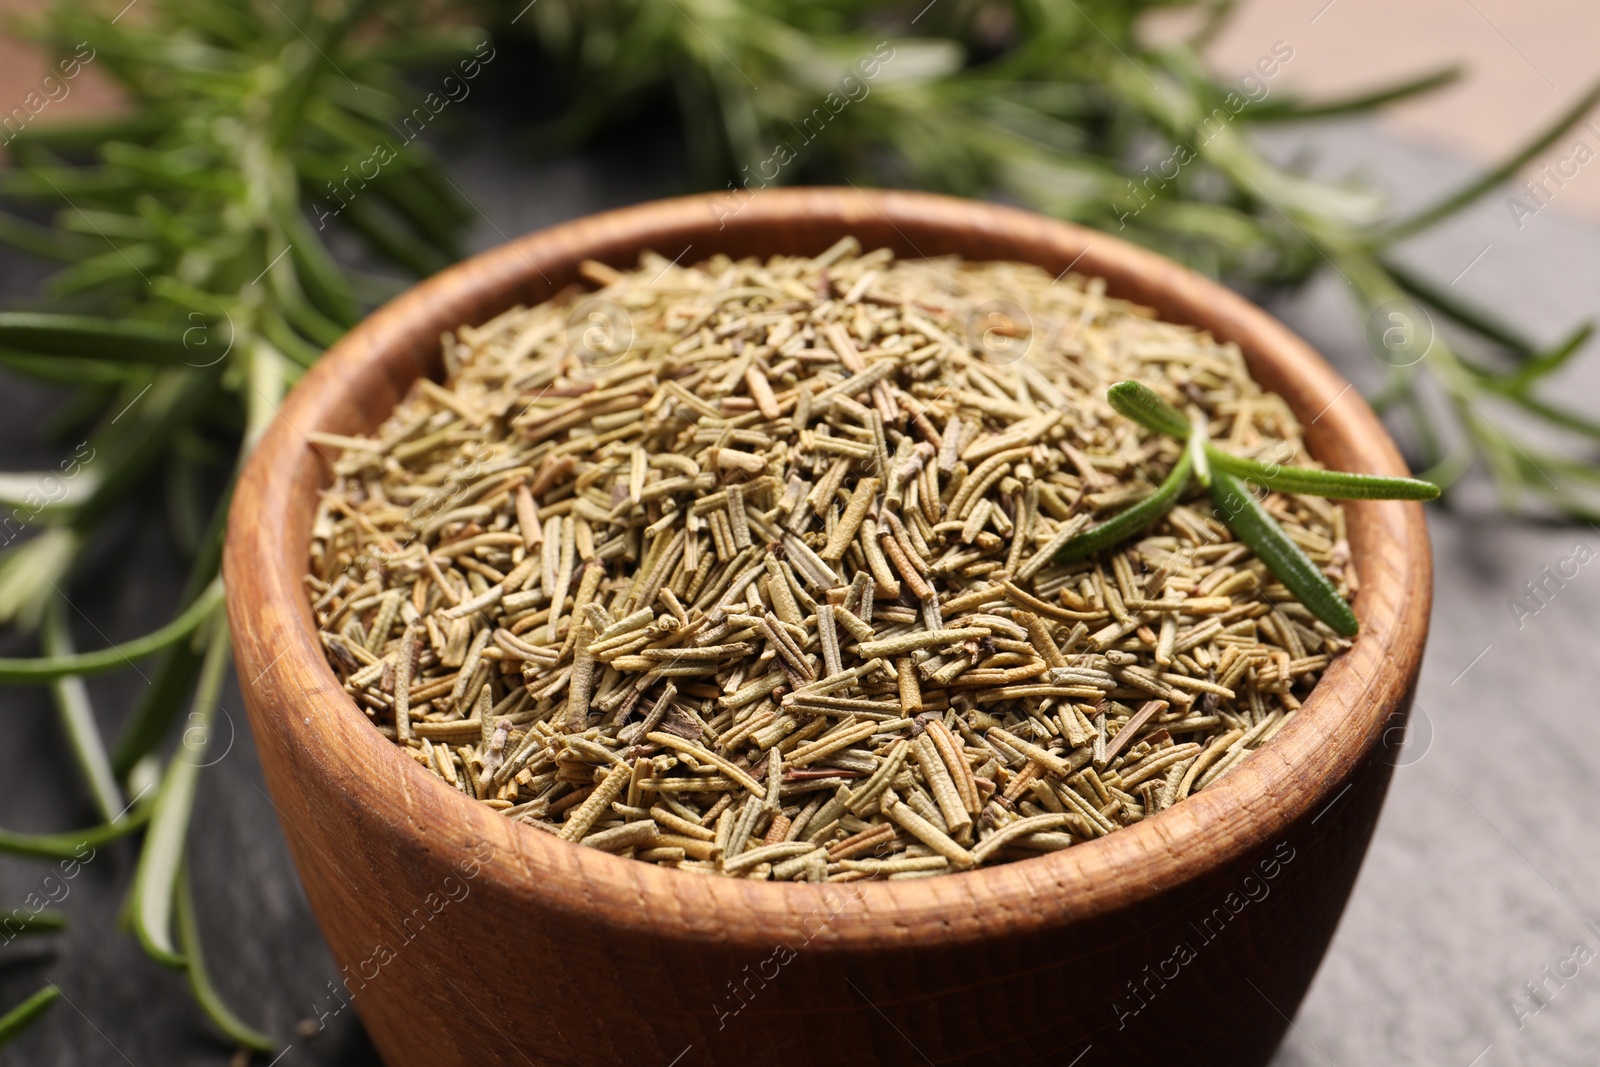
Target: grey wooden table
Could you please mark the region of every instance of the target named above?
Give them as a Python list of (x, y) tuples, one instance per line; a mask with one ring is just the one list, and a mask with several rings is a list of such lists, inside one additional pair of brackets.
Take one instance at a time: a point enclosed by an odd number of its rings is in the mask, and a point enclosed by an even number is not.
[[(1481, 487), (1465, 494), (1455, 512), (1431, 512), (1437, 571), (1436, 609), (1413, 734), (1403, 750), (1384, 817), (1341, 929), (1275, 1065), (1490, 1067), (1592, 1064), (1600, 1043), (1600, 827), (1593, 813), (1600, 754), (1593, 696), (1600, 671), (1591, 622), (1600, 606), (1600, 562), (1583, 566), (1532, 615), (1507, 605), (1580, 545), (1600, 552), (1600, 534), (1594, 528), (1517, 523), (1501, 518)], [(283, 1066), (377, 1063), (352, 1011), (324, 1016), (336, 972), (307, 909), (260, 775), (236, 689), (228, 690), (216, 742), (227, 754), (203, 778), (190, 852), (213, 971), (242, 1014), (287, 1043)], [(47, 979), (60, 985), (66, 1001), (0, 1057), (0, 1064), (221, 1064), (228, 1051), (209, 1036), (177, 976), (146, 960), (114, 920), (135, 856), (126, 845), (104, 848), (76, 877), (53, 888), (73, 925), (62, 937), (0, 947), (0, 1003), (13, 1003)], [(1519, 232), (1501, 200), (1406, 250), (1412, 263), (1467, 294), (1493, 300), (1543, 340), (1596, 310), (1600, 228), (1544, 212)], [(451, 155), (460, 182), (481, 212), (475, 247), (592, 211), (675, 190), (681, 171), (667, 151), (654, 159), (582, 157), (528, 164), (498, 147)], [(63, 744), (43, 692), (4, 688), (0, 693), (0, 823), (22, 830), (64, 829), (93, 819), (64, 765)], [(154, 508), (131, 521), (137, 564), (103, 559), (73, 590), (78, 638), (84, 647), (136, 635), (160, 620), (181, 574)], [(1314, 146), (1338, 174), (1359, 165), (1404, 203), (1418, 202), (1465, 174), (1464, 166), (1357, 125), (1318, 130)], [(1371, 381), (1375, 367), (1349, 317), (1337, 279), (1326, 279), (1271, 306), (1357, 381)], [(37, 443), (50, 395), (7, 379), (0, 395), (0, 454), (7, 469), (36, 469), (60, 457)], [(112, 730), (146, 681), (133, 673), (90, 683), (103, 723)], [(0, 909), (45, 889), (45, 866), (0, 858)], [(1562, 380), (1564, 399), (1593, 409), (1600, 363), (1580, 361)], [(40, 272), (36, 264), (0, 255), (0, 295), (32, 293)], [(26, 647), (7, 637), (0, 655)]]

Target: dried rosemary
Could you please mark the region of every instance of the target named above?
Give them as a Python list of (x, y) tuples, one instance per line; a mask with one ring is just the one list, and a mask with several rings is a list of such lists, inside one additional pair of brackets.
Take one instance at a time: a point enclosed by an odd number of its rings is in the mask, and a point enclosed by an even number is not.
[[(308, 590), (331, 665), (374, 726), (449, 785), (523, 823), (620, 855), (724, 876), (807, 881), (920, 878), (1068, 847), (1133, 823), (1211, 785), (1282, 728), (1345, 640), (1306, 609), (1222, 520), (1158, 486), (1196, 450), (1124, 419), (1105, 397), (1110, 384), (1133, 377), (1177, 398), (1239, 462), (1304, 460), (1297, 425), (1283, 402), (1252, 383), (1237, 349), (1105, 296), (1103, 282), (1007, 263), (903, 261), (845, 239), (818, 257), (676, 265), (649, 253), (633, 273), (586, 263), (595, 292), (571, 291), (443, 338), (447, 383), (420, 382), (372, 438), (320, 438), (337, 459), (315, 523)], [(1341, 510), (1321, 499), (1273, 494), (1266, 506), (1283, 532), (1342, 594), (1356, 588)], [(1159, 513), (1065, 562), (1056, 557), (1151, 499)]]

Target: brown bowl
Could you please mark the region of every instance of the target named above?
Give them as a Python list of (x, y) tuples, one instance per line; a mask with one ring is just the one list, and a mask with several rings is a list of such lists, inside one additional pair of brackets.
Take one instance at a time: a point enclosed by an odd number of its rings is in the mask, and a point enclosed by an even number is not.
[(645, 248), (670, 256), (816, 254), (847, 233), (901, 255), (1017, 260), (1104, 277), (1111, 292), (1240, 345), (1257, 380), (1287, 398), (1319, 459), (1335, 468), (1398, 475), (1406, 468), (1372, 411), (1303, 341), (1258, 308), (1217, 284), (1109, 236), (1002, 206), (903, 192), (801, 189), (758, 193), (735, 212), (729, 198), (685, 198), (623, 209), (540, 231), (456, 265), (383, 307), (343, 339), (291, 393), (245, 469), (232, 507), (225, 560), (229, 613), (251, 724), (294, 859), (353, 1002), (388, 1064), (475, 1067), (491, 1064), (955, 1064), (1264, 1064), (1282, 1037), (1331, 938), (1366, 850), (1392, 770), (1392, 749), (1417, 677), (1429, 617), (1431, 561), (1421, 506), (1394, 502), (1350, 504), (1350, 537), (1362, 585), (1354, 606), (1363, 630), (1278, 737), (1213, 786), (1156, 816), (1092, 842), (1012, 864), (924, 880), (830, 885), (758, 883), (688, 874), (579, 847), (507, 820), (429, 775), (370, 727), (324, 662), (302, 585), (314, 508), (329, 467), (304, 434), (372, 431), (419, 375), (438, 375), (440, 332), (553, 296), (588, 258), (630, 268)]

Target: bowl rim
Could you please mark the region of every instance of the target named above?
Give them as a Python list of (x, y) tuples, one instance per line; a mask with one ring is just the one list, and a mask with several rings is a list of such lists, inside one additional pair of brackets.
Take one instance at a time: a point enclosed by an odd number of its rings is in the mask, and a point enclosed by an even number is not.
[[(327, 484), (327, 462), (305, 431), (349, 432), (350, 410), (375, 381), (401, 392), (437, 351), (438, 323), (500, 288), (555, 295), (548, 273), (570, 272), (584, 258), (633, 260), (647, 247), (667, 254), (683, 235), (710, 251), (787, 227), (824, 232), (882, 230), (884, 222), (919, 253), (907, 230), (937, 246), (939, 236), (1012, 248), (1012, 258), (1072, 262), (1079, 273), (1112, 279), (1107, 292), (1143, 303), (1174, 299), (1216, 337), (1238, 341), (1257, 378), (1265, 368), (1321, 452), (1334, 445), (1370, 473), (1405, 474), (1404, 462), (1371, 410), (1314, 350), (1266, 312), (1214, 281), (1110, 235), (1006, 206), (915, 192), (812, 187), (747, 193), (731, 206), (726, 194), (647, 202), (543, 229), (480, 253), (416, 285), (363, 320), (320, 360), (286, 398), (244, 467), (231, 505), (224, 569), (238, 669), (258, 743), (277, 743), (292, 754), (293, 773), (341, 790), (372, 833), (459, 856), (486, 843), (493, 853), (477, 875), (558, 915), (673, 940), (771, 947), (824, 906), (829, 918), (807, 943), (825, 951), (882, 945), (885, 922), (916, 938), (960, 943), (1001, 933), (1020, 936), (1132, 906), (1272, 846), (1291, 826), (1320, 820), (1344, 795), (1350, 773), (1373, 753), (1415, 683), (1427, 626), (1432, 567), (1422, 509), (1413, 502), (1358, 502), (1349, 512), (1362, 587), (1353, 604), (1363, 629), (1276, 737), (1211, 788), (1130, 827), (1071, 848), (993, 867), (908, 881), (772, 884), (680, 872), (568, 843), (538, 828), (513, 823), (426, 772), (379, 734), (345, 693), (322, 655), (302, 581), (311, 528), (291, 522), (300, 496)], [(515, 291), (493, 305), (501, 311), (519, 301)], [(738, 924), (717, 921), (730, 908), (742, 913)], [(842, 894), (860, 906), (835, 905)]]

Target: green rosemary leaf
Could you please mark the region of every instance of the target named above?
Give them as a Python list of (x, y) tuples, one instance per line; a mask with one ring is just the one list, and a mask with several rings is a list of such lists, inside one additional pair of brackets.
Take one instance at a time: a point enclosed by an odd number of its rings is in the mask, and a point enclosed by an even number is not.
[(321, 355), (321, 349), (332, 345), (344, 334), (345, 328), (325, 315), (301, 288), (297, 277), (299, 264), (297, 259), (294, 264), (297, 270), (285, 273), (284, 280), (274, 279), (274, 288), (282, 304), (285, 316), (291, 326), (309, 340), (314, 350), (313, 361)]
[(322, 354), (322, 349), (302, 338), (288, 322), (272, 318), (263, 323), (262, 335), (282, 353), (303, 367), (311, 367)]
[(1600, 488), (1600, 468), (1591, 463), (1558, 454), (1531, 445), (1517, 450), (1506, 449), (1513, 454), (1515, 463), (1531, 478), (1537, 478), (1549, 489), (1548, 477), (1557, 477)]
[(22, 908), (15, 908), (11, 913), (0, 918), (0, 932), (7, 935), (38, 934), (57, 932), (66, 928), (68, 919), (64, 913), (47, 909), (34, 912), (30, 912)]
[[(92, 468), (80, 468), (75, 478), (64, 478), (61, 471), (0, 472), (0, 508), (25, 509), (30, 512), (30, 522), (49, 521), (70, 512), (88, 497), (98, 485), (98, 477)], [(53, 500), (49, 495), (59, 491), (60, 495)]]
[(1377, 244), (1386, 245), (1431, 227), (1468, 206), (1483, 196), (1493, 192), (1580, 122), (1600, 100), (1600, 81), (1593, 85), (1570, 107), (1497, 167), (1410, 217), (1387, 228), (1377, 237)]
[(1199, 6), (1203, 9), (1201, 24), (1188, 39), (1187, 44), (1190, 49), (1203, 53), (1208, 49), (1218, 35), (1231, 23), (1233, 13), (1237, 5), (1237, 0), (1202, 0)]
[(1213, 465), (1271, 490), (1334, 499), (1379, 499), (1434, 500), (1440, 495), (1440, 486), (1420, 479), (1391, 477), (1267, 464), (1236, 456), (1210, 446), (1206, 451)]
[(1298, 121), (1343, 116), (1371, 111), (1389, 104), (1428, 93), (1455, 83), (1464, 75), (1465, 67), (1453, 65), (1437, 71), (1391, 85), (1341, 98), (1314, 103), (1292, 100), (1264, 101), (1245, 110), (1240, 116), (1252, 122)]
[(26, 1029), (50, 1008), (61, 995), (59, 989), (53, 985), (47, 985), (15, 1008), (0, 1017), (0, 1046), (4, 1046)]
[[(87, 689), (81, 677), (69, 675), (52, 679), (50, 687), (63, 727), (100, 816), (109, 824), (124, 816), (125, 805), (89, 702)], [(48, 657), (72, 656), (72, 647), (65, 617), (65, 599), (59, 599), (47, 612), (41, 632), (41, 644)]]
[(156, 268), (160, 258), (157, 250), (149, 244), (123, 244), (118, 250), (85, 258), (50, 279), (47, 289), (50, 295), (61, 300), (87, 293), (93, 293), (117, 301), (132, 299), (144, 283), (139, 275), (147, 275)]
[[(1546, 501), (1570, 521), (1590, 522), (1595, 509), (1585, 500), (1550, 482), (1545, 463), (1530, 466), (1524, 458), (1540, 446), (1517, 431), (1490, 421), (1482, 414), (1481, 403), (1500, 395), (1553, 426), (1600, 439), (1600, 424), (1530, 397), (1527, 389), (1507, 391), (1494, 387), (1498, 376), (1470, 364), (1453, 350), (1447, 338), (1435, 331), (1426, 361), (1401, 369), (1396, 396), (1403, 398), (1414, 429), (1424, 429), (1431, 418), (1418, 390), (1407, 381), (1423, 367), (1451, 396), (1451, 409), (1463, 433), (1466, 456), (1423, 455), (1421, 465), (1447, 484), (1475, 459), (1483, 460), (1493, 478), (1504, 510), (1515, 514), (1527, 495)], [(1404, 292), (1390, 268), (1369, 251), (1345, 250), (1337, 253), (1341, 268), (1354, 282), (1361, 305), (1369, 313)], [(1592, 456), (1564, 454), (1561, 459), (1588, 473), (1600, 472)], [(1525, 360), (1542, 358), (1533, 344), (1511, 335), (1506, 342), (1522, 342), (1511, 350)], [(1441, 439), (1435, 431), (1420, 436)], [(1499, 325), (1491, 319), (1487, 323), (1492, 330)]]
[(123, 667), (172, 645), (190, 635), (211, 616), (223, 598), (223, 589), (218, 579), (199, 598), (170, 623), (142, 637), (98, 651), (28, 659), (0, 659), (0, 682), (37, 682), (67, 675), (81, 675), (102, 673)]
[[(0, 623), (17, 623), (26, 631), (35, 627), (76, 561), (84, 543), (83, 537), (70, 525), (59, 525), (44, 529), (38, 535), (0, 552)], [(0, 664), (33, 662), (0, 660)], [(45, 679), (54, 672), (46, 672)]]
[(1211, 469), (1210, 454), (1212, 450), (1206, 425), (1203, 419), (1195, 425), (1185, 445), (1185, 450), (1190, 456), (1195, 478), (1202, 486), (1209, 489), (1211, 482)]
[(125, 382), (142, 368), (141, 364), (106, 362), (96, 360), (44, 355), (0, 350), (0, 365), (16, 373), (38, 381), (65, 386), (84, 386), (114, 384)]
[(1446, 460), (1443, 442), (1433, 416), (1414, 394), (1407, 399), (1405, 406), (1412, 419), (1417, 438), (1417, 443), (1424, 472), (1419, 479), (1438, 485), (1442, 491), (1450, 486), (1456, 479), (1444, 480), (1432, 475), (1452, 469), (1453, 465)]
[(122, 819), (113, 823), (104, 823), (80, 830), (46, 834), (31, 834), (0, 830), (0, 854), (39, 859), (84, 859), (84, 850), (92, 850), (132, 833), (147, 824), (153, 800), (142, 796)]
[(439, 24), (437, 20), (428, 19), (427, 33), (373, 42), (368, 53), (371, 58), (380, 62), (413, 66), (446, 66), (472, 51), (473, 47), (487, 38), (488, 34), (482, 27), (470, 25), (451, 26)]
[(372, 245), (395, 262), (417, 274), (428, 274), (441, 269), (449, 263), (444, 254), (416, 232), (401, 216), (386, 204), (375, 203), (374, 198), (355, 198), (344, 210), (342, 218), (365, 237)]
[(187, 978), (196, 1000), (207, 1016), (227, 1038), (246, 1048), (270, 1056), (277, 1048), (273, 1039), (244, 1023), (224, 1001), (212, 982), (204, 962), (188, 873), (186, 868), (179, 873), (175, 887), (174, 912), (179, 946), (186, 961)]
[(95, 250), (92, 240), (61, 230), (55, 230), (26, 221), (4, 213), (0, 213), (0, 241), (47, 258), (70, 261), (82, 258)]
[[(1513, 393), (1509, 398), (1513, 403), (1561, 428), (1593, 438), (1600, 439), (1600, 423), (1564, 409), (1539, 400), (1525, 393)], [(1591, 472), (1595, 469), (1591, 464), (1584, 464)], [(1541, 477), (1535, 471), (1535, 477)]]
[(178, 968), (186, 962), (173, 942), (173, 909), (197, 784), (229, 659), (230, 646), (225, 628), (216, 628), (211, 634), (190, 714), (193, 726), (186, 732), (183, 746), (171, 759), (154, 806), (135, 877), (129, 908), (134, 931), (146, 952), (158, 962)]
[(1358, 632), (1359, 624), (1352, 610), (1318, 568), (1278, 525), (1238, 478), (1219, 463), (1213, 468), (1210, 492), (1223, 520), (1298, 600), (1317, 618), (1342, 636), (1353, 636)]
[[(37, 165), (27, 170), (9, 170), (0, 177), (0, 194), (27, 200), (44, 200), (56, 195), (67, 197), (84, 197), (109, 194), (124, 198), (136, 188), (135, 176), (119, 171), (88, 172), (64, 164), (52, 157), (49, 165)], [(67, 232), (76, 234), (81, 238), (88, 237), (92, 232), (81, 215), (61, 220), (59, 224)]]
[[(303, 41), (292, 41), (283, 49), (281, 61), (285, 88), (276, 101), (267, 125), (268, 143), (273, 150), (281, 151), (290, 145), (295, 138), (307, 107), (322, 80), (332, 73), (327, 70), (326, 56), (333, 37), (343, 31), (327, 20), (319, 20)], [(365, 3), (350, 4), (352, 14), (365, 7)]]
[(1148, 527), (1168, 512), (1176, 503), (1189, 482), (1194, 460), (1186, 447), (1172, 470), (1153, 494), (1137, 504), (1067, 541), (1056, 553), (1055, 562), (1068, 562), (1107, 548)]
[(1508, 394), (1523, 393), (1539, 379), (1552, 374), (1559, 370), (1581, 349), (1585, 346), (1594, 333), (1596, 326), (1592, 323), (1584, 323), (1565, 339), (1547, 352), (1535, 355), (1521, 364), (1512, 373), (1490, 380), (1491, 387)]
[(0, 346), (28, 354), (68, 356), (106, 361), (130, 361), (168, 364), (184, 362), (191, 355), (184, 344), (182, 332), (135, 321), (104, 319), (91, 316), (29, 312), (0, 312)]
[(300, 282), (312, 304), (337, 327), (348, 329), (360, 319), (361, 310), (350, 284), (304, 218), (297, 213), (287, 213), (283, 220), (285, 231), (291, 242), (291, 258), (300, 277)]
[(410, 220), (443, 254), (459, 259), (460, 215), (460, 197), (454, 196), (448, 200), (441, 199), (416, 173), (401, 168), (381, 174), (371, 188), (397, 213)]
[(1385, 257), (1379, 263), (1403, 291), (1462, 326), (1522, 357), (1531, 356), (1539, 347), (1517, 328), (1504, 322), (1491, 309), (1472, 306), (1443, 286), (1437, 285), (1390, 257)]
[(43, 148), (65, 153), (91, 151), (110, 142), (140, 142), (149, 140), (171, 128), (173, 116), (149, 109), (122, 116), (86, 118), (71, 118), (30, 125), (16, 135), (10, 145), (14, 151)]
[(1126, 380), (1112, 385), (1107, 392), (1107, 399), (1115, 410), (1150, 430), (1183, 439), (1190, 435), (1192, 428), (1187, 418), (1148, 387), (1138, 381)]

